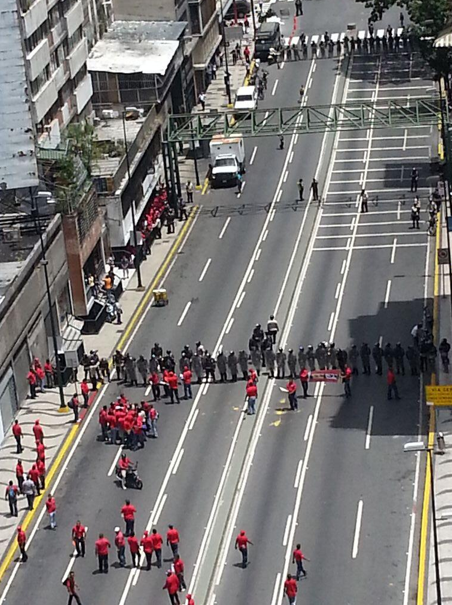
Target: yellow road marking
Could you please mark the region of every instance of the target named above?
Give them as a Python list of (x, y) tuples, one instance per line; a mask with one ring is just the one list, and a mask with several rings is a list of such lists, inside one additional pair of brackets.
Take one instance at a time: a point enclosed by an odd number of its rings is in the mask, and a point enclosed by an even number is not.
[[(426, 468), (422, 512), (419, 557), (418, 587), (417, 590), (417, 605), (424, 605), (427, 552), (429, 533), (429, 518), (431, 491), (431, 475), (430, 464), (426, 464)], [(434, 297), (433, 314), (434, 326), (437, 327), (439, 298), (439, 269), (437, 257), (437, 251), (440, 247), (441, 219), (440, 213), (437, 224), (435, 259), (434, 284)], [(428, 448), (433, 448), (435, 440), (435, 409), (432, 405), (429, 410), (429, 421)], [(432, 385), (437, 384), (437, 379), (436, 374), (432, 374)]]
[[(183, 226), (156, 275), (154, 279), (146, 291), (145, 295), (133, 314), (114, 350), (123, 348), (124, 345), (135, 326), (142, 313), (152, 296), (153, 291), (158, 285), (166, 271), (196, 215), (199, 206), (194, 206)], [(73, 426), (66, 437), (60, 450), (52, 463), (46, 476), (46, 489), (42, 491), (40, 496), (36, 497), (34, 510), (27, 513), (21, 524), (24, 531), (29, 527), (45, 495), (52, 492), (49, 487), (57, 472), (65, 455), (72, 444), (77, 433), (80, 425), (78, 424)], [(17, 543), (14, 536), (9, 548), (0, 565), (0, 582), (1, 582), (17, 551)], [(112, 359), (109, 360), (110, 368), (112, 365)]]
[(281, 419), (279, 419), (275, 421), (271, 423), (270, 422), (270, 426), (273, 426), (278, 427), (281, 423)]
[(209, 180), (206, 176), (204, 183), (202, 187), (202, 195), (205, 195), (206, 192), (209, 184)]

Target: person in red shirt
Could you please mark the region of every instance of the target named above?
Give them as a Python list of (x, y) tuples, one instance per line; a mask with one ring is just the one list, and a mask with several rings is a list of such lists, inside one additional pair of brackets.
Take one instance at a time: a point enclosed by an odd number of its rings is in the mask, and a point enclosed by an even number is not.
[(45, 393), (44, 386), (45, 373), (43, 369), (40, 365), (36, 367), (35, 368), (36, 382), (36, 386), (39, 388), (41, 393)]
[(299, 581), (301, 575), (306, 576), (307, 574), (304, 568), (303, 564), (303, 560), (310, 561), (304, 555), (301, 550), (301, 545), (297, 544), (295, 549), (293, 552), (293, 558), (292, 563), (297, 565), (297, 569), (296, 580)]
[(297, 583), (295, 579), (289, 573), (286, 580), (284, 584), (284, 592), (288, 598), (290, 605), (294, 605), (296, 600), (297, 590)]
[(177, 553), (174, 558), (174, 571), (176, 574), (182, 591), (186, 591), (186, 586), (184, 576), (184, 563), (183, 561)]
[(396, 377), (392, 368), (389, 368), (387, 374), (387, 382), (388, 388), (387, 395), (387, 399), (390, 400), (392, 399), (392, 394), (394, 394), (396, 400), (397, 400), (401, 399), (398, 392), (398, 389), (396, 381)]
[(177, 529), (172, 525), (169, 525), (166, 537), (167, 537), (167, 545), (169, 545), (172, 551), (174, 558), (177, 554), (178, 556), (179, 537), (179, 533)]
[(136, 509), (130, 502), (129, 500), (126, 500), (125, 503), (121, 509), (121, 513), (125, 522), (125, 536), (127, 537), (131, 535), (134, 531), (134, 525)]
[(246, 398), (248, 402), (247, 414), (252, 415), (256, 414), (256, 410), (257, 388), (256, 384), (250, 379), (247, 384), (246, 389)]
[(130, 459), (124, 454), (122, 454), (118, 463), (119, 469), (121, 475), (122, 485), (123, 489), (127, 489), (126, 484), (126, 479), (127, 471), (131, 465), (132, 464)]
[(139, 544), (134, 532), (131, 532), (131, 533), (127, 540), (128, 542), (131, 555), (132, 559), (132, 567), (138, 567), (139, 561)]
[(149, 421), (150, 427), (151, 437), (156, 438), (158, 438), (157, 423), (159, 415), (157, 411), (151, 403), (151, 405), (149, 411)]
[(195, 605), (194, 599), (193, 598), (191, 594), (187, 594), (186, 599), (186, 605)]
[(24, 471), (23, 467), (22, 462), (19, 458), (16, 465), (15, 473), (16, 471), (16, 477), (18, 484), (19, 490), (22, 491), (22, 485), (24, 481)]
[(108, 561), (109, 549), (111, 545), (108, 539), (104, 537), (104, 534), (100, 533), (98, 539), (95, 543), (95, 553), (98, 557), (99, 569), (99, 573), (108, 573)]
[(74, 597), (78, 605), (82, 605), (80, 598), (77, 592), (78, 586), (75, 581), (75, 571), (70, 571), (68, 578), (63, 582), (66, 587), (69, 595), (68, 605), (72, 605)]
[(33, 427), (33, 431), (36, 443), (43, 443), (44, 437), (44, 433), (41, 425), (39, 419), (36, 419)]
[(167, 380), (169, 388), (169, 394), (172, 405), (175, 398), (179, 405), (180, 401), (178, 389), (178, 377), (174, 372), (170, 371), (167, 376)]
[(21, 526), (17, 526), (17, 541), (21, 555), (22, 556), (21, 561), (25, 563), (28, 559), (28, 556), (26, 552), (26, 540), (27, 540), (25, 532), (23, 531)]
[(76, 557), (84, 557), (86, 548), (85, 549), (86, 529), (81, 523), (79, 519), (75, 525), (72, 529), (72, 539), (74, 543), (76, 550)]
[(86, 379), (83, 379), (81, 383), (80, 382), (80, 387), (84, 402), (83, 407), (87, 408), (88, 407), (90, 392), (90, 388), (88, 383)]
[(99, 423), (101, 428), (102, 436), (102, 441), (104, 442), (109, 440), (108, 433), (108, 409), (106, 405), (104, 405), (100, 411), (99, 414)]
[(125, 538), (123, 533), (118, 526), (115, 529), (115, 544), (117, 551), (118, 560), (121, 567), (125, 567), (126, 563), (125, 554)]
[(46, 502), (46, 506), (47, 512), (49, 514), (50, 524), (50, 528), (54, 530), (57, 526), (56, 521), (56, 504), (55, 499), (52, 494), (49, 494)]
[(162, 535), (157, 532), (157, 529), (154, 528), (152, 531), (152, 535), (151, 537), (154, 551), (156, 555), (156, 563), (158, 568), (161, 568), (162, 564), (161, 552), (163, 541)]
[(180, 605), (178, 594), (179, 588), (179, 581), (176, 574), (168, 570), (167, 573), (167, 577), (165, 585), (163, 586), (163, 590), (167, 589), (171, 604), (172, 605)]
[(149, 380), (151, 385), (154, 401), (159, 401), (161, 397), (160, 390), (160, 380), (159, 376), (157, 372), (152, 372), (149, 378)]
[(300, 373), (300, 378), (301, 384), (303, 391), (303, 397), (306, 398), (308, 397), (309, 374), (307, 368), (303, 368)]
[(250, 381), (256, 384), (258, 380), (258, 376), (256, 371), (252, 368), (250, 368), (249, 371), (249, 375), (248, 382)]
[(342, 375), (342, 378), (344, 386), (344, 393), (347, 398), (351, 397), (351, 387), (350, 385), (351, 381), (352, 371), (350, 367), (346, 366), (344, 371)]
[(294, 411), (298, 409), (297, 396), (296, 391), (297, 393), (297, 386), (293, 379), (291, 378), (287, 384), (286, 387), (288, 394), (289, 403), (290, 407), (291, 410)]
[(47, 359), (44, 365), (44, 369), (46, 380), (46, 388), (53, 388), (55, 384), (55, 379), (54, 381), (55, 374), (55, 370), (52, 364), (49, 359)]
[(45, 479), (46, 469), (44, 461), (38, 458), (36, 462), (36, 467), (39, 474), (40, 489), (45, 490)]
[(18, 420), (15, 420), (15, 421), (12, 428), (12, 432), (16, 442), (17, 447), (16, 452), (17, 454), (21, 454), (23, 451), (22, 443), (21, 442), (23, 435), (22, 429), (20, 425)]
[(36, 390), (37, 378), (33, 366), (31, 366), (29, 371), (27, 375), (27, 380), (29, 384), (30, 392), (30, 398), (35, 400), (36, 396)]
[(31, 478), (35, 485), (37, 494), (39, 497), (40, 493), (40, 483), (39, 476), (40, 478), (39, 472), (35, 464), (33, 464), (27, 475)]
[(191, 385), (192, 381), (192, 374), (191, 370), (187, 367), (186, 367), (182, 375), (183, 380), (184, 392), (184, 397), (187, 401), (187, 399), (192, 399), (192, 389)]
[(140, 543), (143, 549), (146, 559), (147, 565), (146, 569), (149, 571), (151, 569), (152, 553), (154, 548), (153, 545), (153, 540), (152, 536), (150, 536), (148, 531), (145, 531), (141, 540)]
[(46, 449), (43, 443), (42, 442), (38, 442), (36, 445), (37, 457), (38, 460), (43, 460), (41, 461), (45, 462), (45, 449)]
[(241, 530), (235, 541), (235, 549), (239, 549), (241, 553), (242, 557), (242, 568), (246, 568), (248, 563), (248, 551), (247, 544), (254, 545), (248, 538), (244, 530)]

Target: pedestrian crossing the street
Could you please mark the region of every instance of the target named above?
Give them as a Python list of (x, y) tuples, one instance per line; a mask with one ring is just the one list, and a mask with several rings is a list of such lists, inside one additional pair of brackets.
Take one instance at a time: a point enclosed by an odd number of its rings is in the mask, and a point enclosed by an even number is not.
[[(368, 31), (364, 30), (359, 30), (358, 32), (348, 31), (341, 32), (327, 33), (328, 39), (336, 45), (339, 41), (343, 43), (346, 37), (362, 41), (371, 39)], [(325, 32), (320, 34), (304, 35), (304, 41), (308, 46), (313, 44), (318, 45), (321, 43), (325, 43)], [(284, 38), (286, 46), (292, 45), (299, 46), (302, 36), (296, 35)], [(379, 39), (381, 42), (385, 37), (387, 33), (384, 29), (379, 29), (374, 36), (374, 40)], [(396, 30), (392, 29), (392, 35), (401, 38), (404, 30), (403, 28), (399, 28)]]

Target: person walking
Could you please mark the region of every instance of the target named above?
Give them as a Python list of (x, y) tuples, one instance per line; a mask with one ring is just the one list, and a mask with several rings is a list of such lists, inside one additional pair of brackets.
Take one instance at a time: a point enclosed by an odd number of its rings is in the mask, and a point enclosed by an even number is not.
[(125, 567), (126, 563), (125, 554), (125, 538), (123, 533), (119, 527), (115, 527), (115, 544), (117, 551), (118, 560), (120, 567)]
[(37, 379), (35, 371), (33, 366), (30, 366), (29, 372), (27, 374), (27, 380), (29, 385), (30, 391), (30, 398), (32, 399), (36, 399), (36, 391)]
[(90, 388), (87, 380), (84, 378), (80, 384), (80, 389), (82, 394), (83, 400), (83, 407), (86, 408), (88, 407), (90, 392)]
[(178, 389), (178, 377), (173, 371), (169, 371), (167, 376), (167, 380), (169, 388), (170, 399), (172, 404), (174, 404), (174, 398), (180, 405), (180, 399)]
[(178, 200), (178, 204), (179, 220), (181, 221), (186, 220), (188, 219), (188, 215), (186, 207), (187, 203), (181, 195)]
[(383, 352), (381, 347), (379, 343), (377, 342), (374, 346), (372, 350), (372, 356), (376, 365), (376, 374), (381, 376), (382, 374), (382, 364)]
[(153, 404), (150, 404), (149, 413), (149, 417), (150, 427), (151, 437), (156, 438), (158, 438), (157, 423), (159, 415), (157, 410), (154, 408)]
[(20, 425), (18, 420), (16, 419), (14, 423), (12, 428), (12, 432), (16, 442), (16, 453), (20, 455), (23, 451), (22, 442), (21, 442), (23, 435), (22, 429)]
[(305, 367), (301, 370), (300, 375), (300, 379), (303, 392), (303, 398), (307, 399), (308, 395), (309, 377), (309, 373), (307, 369)]
[(51, 359), (46, 359), (46, 361), (44, 365), (44, 369), (46, 382), (46, 388), (53, 388), (55, 385), (55, 369), (50, 360)]
[(136, 509), (135, 506), (130, 503), (130, 500), (126, 500), (125, 503), (121, 509), (121, 514), (125, 522), (125, 536), (127, 537), (134, 532), (134, 526)]
[(127, 540), (129, 547), (132, 560), (132, 567), (133, 567), (137, 568), (139, 563), (139, 544), (134, 532), (133, 533), (132, 531)]
[(179, 581), (177, 575), (170, 570), (166, 571), (166, 576), (167, 574), (165, 585), (163, 586), (163, 590), (167, 589), (171, 604), (172, 605), (180, 605), (179, 597), (178, 596), (178, 592), (180, 588)]
[(22, 494), (22, 488), (24, 481), (24, 472), (23, 465), (21, 459), (18, 459), (15, 470), (16, 477), (19, 490)]
[(393, 393), (396, 400), (400, 400), (401, 399), (399, 395), (396, 381), (396, 377), (392, 368), (388, 368), (387, 375), (387, 386), (388, 384), (387, 398), (388, 400), (392, 400)]
[(417, 192), (419, 175), (417, 168), (413, 167), (411, 173), (411, 186), (410, 188), (411, 192)]
[(342, 378), (344, 386), (344, 393), (346, 398), (352, 397), (351, 396), (351, 384), (350, 386), (351, 381), (352, 371), (350, 367), (346, 365), (345, 370), (342, 374)]
[(360, 349), (360, 354), (361, 360), (363, 367), (363, 374), (367, 375), (371, 375), (370, 360), (371, 350), (367, 343), (363, 343)]
[(56, 529), (57, 525), (56, 520), (56, 502), (54, 496), (50, 493), (49, 492), (48, 497), (46, 503), (46, 509), (49, 516), (50, 526), (51, 529)]
[(411, 217), (412, 225), (409, 229), (420, 229), (420, 223), (419, 225), (420, 219), (420, 211), (419, 207), (415, 204), (411, 207)]
[(297, 544), (295, 549), (293, 552), (293, 556), (292, 563), (297, 565), (296, 581), (299, 581), (302, 573), (305, 578), (307, 574), (304, 568), (303, 564), (303, 560), (310, 562), (308, 558), (304, 556), (303, 552), (301, 550), (301, 545)]
[(292, 377), (291, 377), (289, 381), (286, 386), (287, 392), (288, 392), (288, 396), (290, 408), (293, 411), (298, 410), (297, 397), (297, 386)]
[(36, 443), (43, 443), (44, 439), (44, 432), (41, 425), (40, 424), (40, 420), (36, 419), (32, 429), (35, 439)]
[(191, 370), (187, 367), (184, 371), (182, 375), (184, 391), (184, 399), (192, 399), (192, 385), (191, 387), (192, 379), (192, 374)]
[(299, 201), (303, 201), (304, 199), (303, 195), (304, 193), (304, 187), (303, 180), (304, 179), (300, 178), (297, 183), (298, 190), (299, 196)]
[(26, 535), (21, 526), (17, 526), (17, 542), (21, 555), (21, 562), (25, 563), (28, 559), (28, 556), (26, 552), (26, 543), (27, 539)]
[(248, 403), (247, 410), (247, 415), (255, 415), (256, 413), (257, 386), (253, 380), (249, 380), (246, 387), (246, 399)]
[(179, 581), (181, 591), (185, 591), (186, 589), (186, 585), (184, 577), (184, 563), (183, 561), (177, 553), (174, 558), (174, 571), (176, 574)]
[(147, 571), (151, 570), (152, 560), (152, 554), (154, 549), (152, 535), (151, 537), (146, 529), (140, 542), (140, 543), (146, 558), (146, 569)]
[(158, 568), (161, 568), (162, 564), (162, 559), (161, 555), (163, 540), (162, 536), (158, 533), (155, 527), (152, 531), (152, 536), (151, 536), (153, 547), (156, 557), (156, 563)]
[(364, 187), (361, 191), (360, 197), (361, 207), (361, 212), (363, 213), (367, 213), (368, 211), (368, 195)]
[(33, 503), (34, 505), (34, 500), (37, 494), (36, 486), (29, 473), (26, 479), (22, 485), (22, 493), (26, 496), (29, 510), (33, 510), (34, 508)]
[(77, 424), (79, 420), (79, 410), (80, 406), (77, 393), (74, 393), (69, 402), (68, 405), (69, 408), (72, 409), (74, 415), (73, 422), (75, 424)]
[(75, 581), (75, 571), (70, 571), (69, 575), (64, 582), (69, 596), (68, 601), (68, 605), (71, 605), (74, 598), (78, 605), (82, 605), (80, 598), (77, 593), (78, 587)]
[(178, 555), (179, 541), (180, 539), (178, 530), (174, 526), (170, 524), (167, 531), (166, 537), (166, 541), (167, 545), (172, 549), (173, 558)]
[(310, 188), (312, 192), (313, 199), (314, 201), (318, 201), (319, 200), (318, 189), (318, 181), (314, 178), (313, 177)]
[(303, 15), (302, 4), (302, 0), (296, 0), (295, 3), (296, 12), (296, 16), (301, 16)]
[(188, 180), (186, 184), (186, 187), (187, 203), (193, 203), (193, 197), (194, 187), (192, 182), (190, 181), (192, 180)]
[(242, 556), (242, 568), (245, 569), (248, 564), (248, 544), (253, 545), (253, 544), (246, 535), (245, 531), (241, 530), (235, 541), (235, 549), (239, 550)]
[(11, 516), (17, 517), (18, 515), (17, 499), (19, 492), (19, 488), (14, 484), (12, 480), (10, 480), (6, 488), (5, 493), (5, 498), (8, 502)]
[(81, 523), (79, 519), (75, 525), (72, 529), (72, 538), (76, 551), (76, 557), (85, 557), (86, 547), (86, 528)]
[(293, 578), (291, 574), (287, 574), (287, 578), (284, 584), (284, 592), (288, 598), (289, 604), (294, 605), (296, 601), (297, 591), (297, 583), (295, 578)]
[(206, 110), (205, 109), (205, 102), (206, 96), (204, 92), (200, 92), (198, 96), (198, 101), (201, 106), (202, 111)]
[(104, 537), (104, 533), (100, 533), (98, 539), (95, 543), (95, 553), (98, 558), (99, 573), (108, 573), (108, 569), (109, 565), (108, 561), (109, 553), (109, 549), (111, 545), (108, 539)]
[(284, 150), (284, 143), (285, 145), (284, 136), (282, 135), (280, 135), (279, 140), (279, 150)]

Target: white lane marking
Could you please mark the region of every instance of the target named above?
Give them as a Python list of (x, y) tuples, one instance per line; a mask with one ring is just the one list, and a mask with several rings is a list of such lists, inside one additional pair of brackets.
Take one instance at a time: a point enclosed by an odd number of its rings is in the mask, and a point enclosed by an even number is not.
[(358, 502), (357, 517), (356, 516), (355, 530), (352, 551), (352, 558), (354, 559), (357, 557), (359, 545), (359, 541), (361, 528), (363, 509), (363, 499)]
[(289, 164), (291, 164), (293, 160), (294, 156), (294, 152), (292, 150), (289, 157)]
[(262, 249), (260, 248), (257, 253), (255, 259), (256, 263), (258, 261), (262, 252)]
[(356, 218), (354, 216), (352, 219), (349, 227), (351, 231), (353, 231), (355, 223)]
[(283, 191), (281, 188), (280, 190), (277, 197), (277, 201), (278, 203), (281, 199), (283, 192)]
[(406, 128), (404, 132), (403, 147), (403, 151), (407, 150), (406, 149), (407, 140), (407, 136), (408, 132)]
[[(353, 247), (354, 251), (365, 250), (371, 250), (387, 248), (392, 248), (394, 244), (375, 244), (373, 245), (356, 245)], [(346, 251), (349, 249), (345, 246), (332, 246), (328, 247), (315, 247), (313, 251)], [(426, 247), (428, 243), (398, 243), (397, 246), (399, 248), (407, 248)]]
[(162, 511), (167, 499), (167, 495), (166, 492), (160, 502), (160, 504), (157, 510), (156, 511), (155, 515), (151, 516), (152, 524), (150, 525), (156, 525), (158, 522)]
[(282, 545), (285, 547), (287, 546), (289, 532), (292, 519), (292, 515), (290, 514), (289, 513), (286, 523), (286, 525), (284, 533)]
[(308, 416), (307, 424), (305, 430), (304, 437), (304, 441), (308, 441), (307, 440), (309, 436), (312, 422), (312, 414)]
[(335, 295), (335, 299), (337, 300), (339, 296), (341, 286), (341, 282), (338, 282), (336, 289)]
[(396, 252), (397, 242), (397, 238), (394, 238), (391, 255), (390, 263), (394, 265)]
[(295, 146), (298, 142), (299, 135), (297, 133), (294, 138), (294, 144)]
[(278, 83), (278, 79), (276, 79), (274, 83), (273, 90), (272, 88), (272, 93), (270, 94), (275, 95), (276, 90)]
[(191, 306), (191, 301), (188, 301), (177, 324), (177, 326), (181, 326)]
[(370, 449), (371, 434), (373, 418), (374, 410), (374, 406), (370, 406), (369, 412), (369, 416), (367, 430), (365, 442), (365, 449), (368, 450)]
[(123, 445), (121, 445), (116, 453), (111, 466), (107, 474), (107, 476), (111, 476), (115, 470), (116, 466), (121, 455), (123, 450)]
[(334, 310), (333, 312), (331, 312), (330, 318), (328, 324), (328, 328), (326, 329), (330, 332), (333, 325), (335, 314)]
[(207, 393), (209, 389), (210, 383), (208, 382), (206, 382), (203, 387), (202, 390), (202, 394), (204, 397)]
[(230, 331), (234, 322), (234, 317), (231, 317), (229, 323), (225, 332), (225, 334), (229, 334)]
[[(402, 232), (371, 233), (364, 234), (360, 233), (353, 234), (353, 239), (358, 238), (362, 239), (363, 238), (389, 237), (400, 236), (405, 236), (410, 237), (423, 234), (416, 230), (409, 230)], [(336, 234), (334, 235), (318, 235), (317, 238), (319, 240), (325, 240), (344, 239), (348, 237), (349, 243), (351, 239), (347, 234)], [(355, 226), (357, 227), (362, 226), (368, 226), (363, 224)], [(370, 225), (370, 223), (367, 224)]]
[(272, 222), (275, 216), (275, 212), (276, 212), (274, 208), (270, 213), (270, 222)]
[(252, 153), (251, 157), (249, 161), (249, 165), (252, 165), (254, 161), (257, 151), (258, 147), (256, 146), (255, 146)]
[(388, 308), (389, 298), (390, 297), (391, 285), (392, 284), (391, 280), (388, 280), (386, 290), (384, 304), (384, 308)]
[(202, 282), (204, 278), (211, 263), (212, 259), (210, 257), (207, 261), (199, 278), (199, 282)]
[(343, 275), (345, 271), (346, 265), (346, 259), (344, 259), (342, 263), (341, 270), (341, 275)]
[(150, 385), (146, 388), (145, 393), (145, 397), (148, 397), (151, 391), (152, 386)]
[(174, 464), (172, 474), (174, 475), (176, 474), (180, 464), (182, 457), (184, 453), (184, 447), (183, 449), (182, 447), (177, 456), (177, 458)]
[(237, 304), (237, 308), (241, 308), (240, 307), (246, 294), (246, 293), (245, 289), (241, 294), (240, 298)]
[(219, 235), (219, 239), (222, 239), (227, 228), (231, 220), (231, 217), (228, 217), (226, 220), (224, 225)]
[[(67, 567), (62, 577), (62, 583), (64, 583), (66, 579), (67, 579), (72, 568), (76, 560), (77, 556), (77, 551), (75, 548), (71, 556)], [(88, 526), (85, 526), (85, 534), (87, 534), (88, 530)]]
[(271, 604), (271, 605), (275, 605), (277, 598), (278, 598), (279, 586), (281, 582), (281, 572), (278, 572), (275, 579), (275, 583), (273, 593)]
[(287, 179), (289, 175), (289, 171), (287, 169), (284, 176), (283, 182), (286, 183)]
[(252, 269), (248, 277), (247, 282), (250, 283), (254, 275), (255, 270), (253, 269)]
[(313, 73), (315, 73), (316, 69), (316, 64), (314, 64)]
[[(352, 242), (352, 238), (348, 238), (347, 241), (346, 246), (346, 250), (350, 250), (350, 249)], [(324, 236), (318, 236), (318, 239), (332, 239), (336, 237)]]
[[(374, 221), (370, 220), (366, 222), (361, 219), (359, 227), (367, 227), (395, 225), (400, 226), (398, 225), (404, 224), (408, 225), (411, 224), (411, 221)], [(321, 229), (338, 228), (346, 228), (350, 226), (346, 223), (344, 224), (327, 224), (319, 226)], [(345, 235), (343, 236), (334, 236), (337, 237), (346, 237)]]
[(382, 334), (379, 338), (379, 345), (381, 349), (383, 342), (383, 337)]
[(300, 481), (301, 473), (303, 464), (303, 460), (301, 459), (298, 464), (296, 473), (295, 477), (294, 486), (295, 489), (298, 489)]
[(199, 408), (197, 408), (191, 419), (189, 426), (188, 425), (188, 429), (190, 432), (193, 428), (199, 413)]
[(264, 243), (266, 240), (269, 232), (268, 228), (265, 232), (263, 237), (262, 240)]

